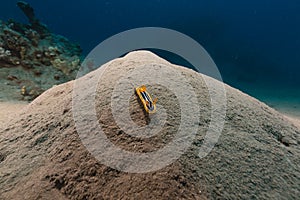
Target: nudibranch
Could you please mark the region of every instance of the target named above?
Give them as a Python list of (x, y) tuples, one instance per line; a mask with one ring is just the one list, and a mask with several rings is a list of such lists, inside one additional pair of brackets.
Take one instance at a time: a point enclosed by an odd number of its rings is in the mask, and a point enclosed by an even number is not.
[(137, 94), (141, 101), (143, 105), (146, 112), (152, 114), (156, 112), (156, 105), (157, 99), (156, 97), (153, 101), (150, 95), (146, 90), (146, 86), (145, 85), (141, 85), (143, 86), (138, 87), (135, 89)]

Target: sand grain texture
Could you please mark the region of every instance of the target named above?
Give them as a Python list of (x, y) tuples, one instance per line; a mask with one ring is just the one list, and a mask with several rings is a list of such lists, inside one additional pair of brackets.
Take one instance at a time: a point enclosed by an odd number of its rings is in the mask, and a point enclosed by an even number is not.
[[(198, 150), (202, 143), (210, 120), (210, 98), (205, 84), (201, 75), (191, 70), (173, 65), (149, 52), (141, 51), (131, 53), (123, 58), (117, 59), (108, 63), (109, 67), (102, 81), (98, 86), (96, 96), (96, 105), (99, 121), (103, 126), (104, 132), (113, 143), (129, 151), (143, 152), (154, 151), (163, 147), (168, 141), (172, 140), (172, 133), (177, 130), (180, 117), (177, 112), (168, 112), (168, 118), (161, 134), (152, 138), (142, 140), (130, 137), (121, 131), (114, 121), (110, 107), (110, 102), (113, 85), (119, 75), (128, 72), (133, 66), (149, 63), (169, 65), (179, 70), (194, 88), (200, 105), (201, 115), (196, 138), (186, 153), (173, 163), (162, 169), (150, 173), (138, 174), (122, 172), (103, 165), (94, 158), (81, 143), (76, 130), (72, 114), (72, 95), (73, 81), (52, 88), (41, 95), (29, 105), (25, 109), (20, 115), (9, 123), (0, 133), (0, 199), (179, 199), (297, 199), (300, 195), (300, 159), (299, 154), (300, 130), (286, 119), (279, 113), (253, 98), (233, 88), (226, 86), (227, 98), (227, 113), (225, 126), (217, 144), (210, 154), (201, 160), (198, 156)], [(159, 97), (159, 102), (169, 110), (179, 105), (176, 100), (170, 101), (174, 94), (158, 85), (148, 86), (155, 96)], [(141, 107), (137, 102), (137, 97), (133, 94), (129, 102), (132, 120), (141, 126), (147, 124), (147, 119)], [(92, 72), (80, 79), (82, 83), (86, 82), (94, 76), (96, 72)]]
[(20, 102), (22, 101), (15, 102), (7, 101), (1, 102), (0, 100), (0, 129), (6, 125), (12, 119), (17, 116), (28, 103), (26, 102)]

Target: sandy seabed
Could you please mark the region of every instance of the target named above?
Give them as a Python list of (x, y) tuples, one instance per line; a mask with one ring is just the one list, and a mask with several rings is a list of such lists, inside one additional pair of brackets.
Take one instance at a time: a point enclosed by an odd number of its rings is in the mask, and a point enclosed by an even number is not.
[[(0, 128), (4, 126), (5, 126), (5, 124), (16, 116), (18, 115), (18, 113), (22, 111), (22, 109), (26, 107), (29, 103), (22, 101), (5, 101), (1, 102), (0, 100)], [(290, 115), (289, 113), (289, 109), (286, 113), (285, 111), (281, 109), (282, 110), (278, 111), (285, 115), (286, 118), (299, 128), (300, 128), (300, 117), (294, 115)]]
[(19, 111), (20, 113), (22, 109), (28, 105), (28, 103), (26, 102), (18, 101), (14, 101), (8, 102), (10, 101), (6, 101), (4, 102), (0, 102), (0, 127), (5, 126), (5, 124), (9, 121), (14, 118), (14, 116), (18, 115)]
[[(167, 66), (173, 69), (178, 69), (195, 90), (201, 109), (199, 123), (184, 122), (198, 129), (193, 142), (185, 152), (171, 164), (160, 169), (147, 173), (128, 173), (129, 169), (134, 169), (130, 158), (120, 165), (116, 165), (122, 156), (113, 155), (114, 151), (100, 150), (101, 155), (110, 157), (110, 164), (119, 168), (113, 168), (99, 160), (89, 152), (83, 142), (82, 138), (94, 147), (94, 137), (79, 137), (75, 124), (72, 108), (74, 81), (50, 88), (29, 105), (17, 102), (9, 103), (2, 102), (0, 109), (1, 122), (0, 133), (0, 199), (251, 199), (298, 199), (300, 188), (299, 164), (300, 160), (300, 129), (293, 125), (290, 120), (265, 104), (238, 90), (226, 85), (227, 103), (226, 123), (216, 145), (205, 158), (198, 157), (210, 123), (211, 111), (211, 100), (202, 75), (188, 69), (171, 64), (149, 52), (142, 51), (131, 53), (122, 58), (114, 60), (104, 65), (107, 69), (100, 84), (97, 85), (95, 106), (98, 120), (106, 136), (114, 145), (131, 152), (142, 153), (153, 152), (161, 149), (172, 141), (186, 142), (186, 135), (176, 136), (182, 117), (178, 111), (178, 101), (174, 100), (174, 94), (160, 85), (150, 85), (149, 90), (154, 97), (159, 97), (159, 105), (166, 109), (167, 118), (165, 125), (157, 135), (143, 139), (129, 136), (116, 122), (111, 107), (112, 98), (121, 103), (125, 95), (114, 95), (114, 85), (123, 75), (142, 65), (148, 65), (153, 68)], [(92, 95), (86, 89), (96, 82), (98, 70), (78, 79), (87, 95), (79, 99), (83, 104), (76, 108), (83, 112), (84, 120), (80, 130), (88, 130), (87, 134), (97, 134), (95, 123), (91, 122), (91, 113), (86, 103)], [(129, 99), (131, 120), (142, 127), (148, 123), (149, 119), (139, 104), (136, 95)], [(179, 93), (183, 92), (184, 87), (178, 84)], [(138, 76), (143, 78), (148, 74), (139, 72)], [(154, 162), (145, 167), (161, 164), (161, 162)], [(169, 151), (168, 156), (179, 151), (175, 147), (175, 151)], [(216, 86), (221, 83), (211, 80)], [(138, 163), (143, 162), (142, 158), (138, 158)], [(173, 76), (171, 82), (178, 81)], [(131, 76), (127, 80), (134, 80)]]

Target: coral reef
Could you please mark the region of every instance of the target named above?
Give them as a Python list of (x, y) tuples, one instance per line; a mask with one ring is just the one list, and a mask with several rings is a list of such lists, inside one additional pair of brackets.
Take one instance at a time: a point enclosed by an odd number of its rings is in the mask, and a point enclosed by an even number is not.
[[(17, 86), (17, 91), (12, 91), (21, 95), (16, 98), (21, 99), (32, 100), (47, 89), (55, 85), (74, 79), (78, 68), (81, 62), (81, 49), (79, 45), (70, 42), (69, 40), (62, 36), (51, 33), (49, 29), (36, 18), (33, 8), (27, 3), (21, 1), (16, 4), (24, 13), (28, 17), (29, 24), (22, 24), (11, 19), (6, 22), (0, 21), (0, 71), (1, 85), (8, 86)], [(27, 92), (22, 92), (25, 87)], [(35, 88), (33, 92), (29, 88)], [(16, 77), (13, 79), (10, 77)]]

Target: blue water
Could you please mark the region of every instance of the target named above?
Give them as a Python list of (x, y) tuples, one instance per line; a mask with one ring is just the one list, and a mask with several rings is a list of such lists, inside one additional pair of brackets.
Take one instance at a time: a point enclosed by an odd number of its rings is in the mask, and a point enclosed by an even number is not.
[[(225, 1), (219, 0), (202, 1), (198, 0), (153, 0), (149, 1), (133, 0), (124, 1), (118, 0), (103, 0), (73, 1), (46, 0), (42, 1), (34, 0), (27, 1), (35, 8), (37, 17), (54, 32), (63, 35), (80, 44), (86, 54), (99, 43), (109, 37), (119, 32), (138, 27), (153, 26), (169, 28), (179, 31), (197, 40), (209, 53), (216, 63), (225, 82), (231, 85), (262, 99), (264, 92), (256, 92), (256, 88), (276, 91), (279, 87), (286, 98), (292, 93), (300, 94), (300, 1), (296, 0), (254, 0), (250, 1), (232, 0)], [(22, 22), (26, 22), (24, 15), (16, 6), (17, 1), (7, 0), (1, 0), (0, 19), (5, 20), (12, 18)], [(167, 58), (172, 61), (172, 57)]]

